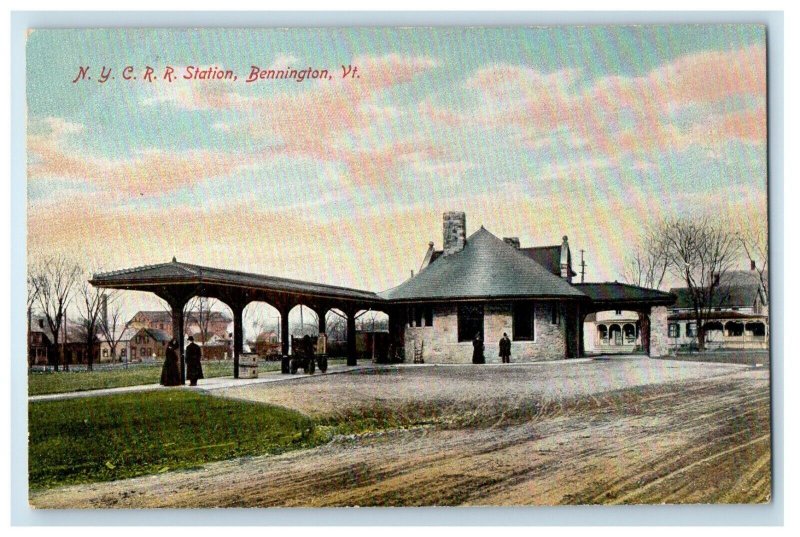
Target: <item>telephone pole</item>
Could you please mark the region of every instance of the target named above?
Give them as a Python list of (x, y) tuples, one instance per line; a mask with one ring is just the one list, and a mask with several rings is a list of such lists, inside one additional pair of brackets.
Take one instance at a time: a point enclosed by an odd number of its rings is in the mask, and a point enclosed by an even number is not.
[(586, 264), (584, 261), (584, 250), (582, 249), (580, 250), (581, 256), (581, 260), (580, 264), (581, 270), (580, 275), (581, 273), (581, 283), (584, 283), (585, 273)]

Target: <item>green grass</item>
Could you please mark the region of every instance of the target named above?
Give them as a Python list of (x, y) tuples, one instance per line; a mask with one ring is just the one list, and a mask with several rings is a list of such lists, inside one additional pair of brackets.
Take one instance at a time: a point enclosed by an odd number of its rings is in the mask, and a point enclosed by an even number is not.
[(316, 445), (329, 439), (334, 431), (325, 428), (318, 431), (311, 419), (295, 411), (273, 406), (236, 401), (177, 389), (165, 389), (161, 391), (29, 403), (29, 482), (32, 490), (71, 484), (113, 480), (200, 466), (204, 463), (250, 455), (274, 453)]
[[(131, 386), (159, 383), (161, 372), (161, 364), (143, 365), (138, 364), (125, 369), (85, 371), (28, 372), (28, 392), (29, 396)], [(203, 362), (204, 377), (208, 378), (232, 376), (233, 372), (232, 361)], [(260, 371), (272, 371), (280, 369), (280, 364), (276, 362), (260, 363), (259, 364)]]

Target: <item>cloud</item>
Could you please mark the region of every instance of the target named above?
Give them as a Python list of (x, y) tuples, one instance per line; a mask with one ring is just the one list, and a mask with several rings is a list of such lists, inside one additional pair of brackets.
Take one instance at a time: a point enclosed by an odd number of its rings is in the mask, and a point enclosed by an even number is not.
[(140, 151), (128, 158), (114, 159), (91, 155), (69, 147), (69, 136), (83, 131), (83, 126), (57, 118), (46, 118), (32, 123), (27, 140), (28, 156), (28, 180), (33, 181), (50, 178), (83, 182), (112, 196), (137, 195), (160, 195), (209, 179), (226, 177), (243, 167), (251, 165), (257, 161), (258, 154), (243, 155), (221, 151), (197, 150), (173, 152), (156, 149)]
[[(390, 54), (381, 57), (361, 56), (352, 59), (352, 65), (357, 66), (359, 78), (342, 79), (335, 75), (333, 80), (309, 81), (306, 89), (298, 93), (290, 92), (263, 96), (243, 95), (236, 91), (232, 82), (182, 84), (157, 97), (151, 97), (145, 102), (169, 102), (184, 110), (234, 110), (248, 114), (239, 125), (231, 125), (229, 131), (258, 140), (276, 140), (269, 151), (276, 156), (300, 156), (344, 163), (349, 172), (348, 177), (354, 186), (373, 186), (393, 181), (401, 164), (409, 157), (432, 158), (440, 152), (432, 143), (408, 139), (375, 140), (369, 130), (394, 121), (404, 113), (396, 107), (379, 105), (372, 100), (383, 91), (408, 82), (434, 68), (437, 62), (430, 58)], [(293, 57), (278, 58), (283, 62)]]
[[(520, 131), (519, 142), (533, 149), (544, 147), (551, 132), (566, 128), (582, 146), (595, 153), (614, 156), (624, 153), (643, 154), (655, 151), (685, 148), (694, 144), (723, 144), (735, 139), (749, 143), (762, 144), (766, 143), (766, 59), (764, 46), (753, 46), (733, 51), (706, 51), (682, 56), (639, 77), (615, 75), (587, 81), (579, 70), (567, 69), (546, 73), (529, 68), (504, 64), (486, 67), (476, 72), (465, 83), (465, 88), (481, 92), (481, 108), (470, 116), (455, 111), (437, 110), (428, 116), (449, 126), (474, 121), (488, 128), (513, 127)], [(705, 117), (686, 127), (670, 121), (678, 110), (693, 108), (709, 111)], [(728, 110), (728, 102), (744, 96), (745, 110)], [(709, 127), (716, 135), (710, 139), (701, 133)]]

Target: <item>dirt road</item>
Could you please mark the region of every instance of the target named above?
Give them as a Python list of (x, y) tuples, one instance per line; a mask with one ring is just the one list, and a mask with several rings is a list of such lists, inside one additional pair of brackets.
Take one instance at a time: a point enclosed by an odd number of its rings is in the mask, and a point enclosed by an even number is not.
[(720, 366), (657, 364), (644, 359), (646, 363), (627, 362), (497, 369), (494, 375), (482, 368), (430, 368), (372, 375), (340, 375), (263, 388), (248, 394), (230, 390), (226, 395), (287, 404), (316, 415), (358, 413), (383, 405), (404, 407), (406, 412), (431, 412), (429, 424), (339, 439), (318, 448), (269, 457), (255, 457), (210, 464), (198, 470), (44, 491), (31, 496), (33, 506), (57, 508), (120, 507), (188, 507), (401, 505), (543, 505), (589, 503), (765, 502), (770, 498), (770, 464), (769, 379), (767, 371)]

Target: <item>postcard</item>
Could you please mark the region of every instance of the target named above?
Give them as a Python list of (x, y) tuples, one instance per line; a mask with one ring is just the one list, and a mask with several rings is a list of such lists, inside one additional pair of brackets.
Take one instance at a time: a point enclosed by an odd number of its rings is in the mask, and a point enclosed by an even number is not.
[(221, 29), (30, 29), (26, 47), (28, 476), (30, 505), (37, 509), (408, 506), (511, 506), (768, 503), (772, 500), (766, 34), (761, 24), (511, 27), (393, 27)]

